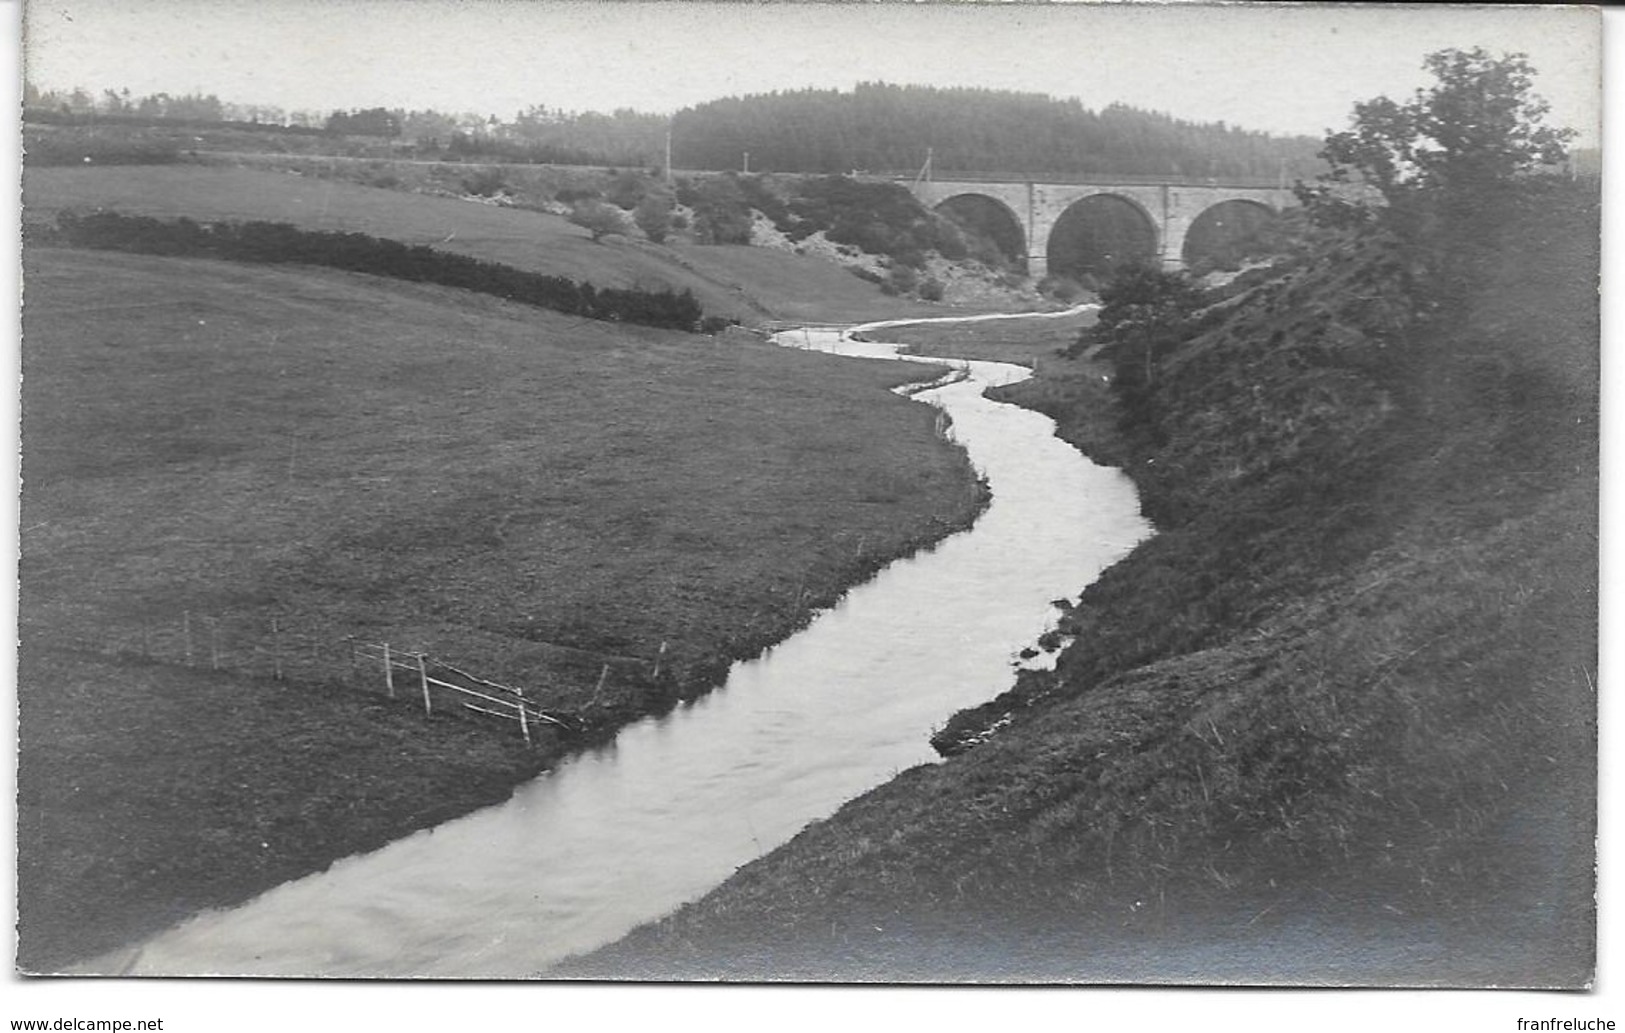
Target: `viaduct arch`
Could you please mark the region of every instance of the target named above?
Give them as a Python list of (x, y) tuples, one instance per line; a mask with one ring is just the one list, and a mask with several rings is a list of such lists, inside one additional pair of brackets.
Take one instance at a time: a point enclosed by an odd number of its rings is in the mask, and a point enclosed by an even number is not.
[[(1244, 202), (1247, 209), (1277, 213), (1295, 200), (1290, 190), (1282, 186), (1159, 181), (1124, 182), (1104, 178), (1094, 182), (1052, 183), (1033, 181), (1002, 181), (990, 178), (968, 178), (960, 180), (919, 180), (908, 185), (911, 191), (926, 207), (935, 208), (953, 201), (953, 206), (991, 202), (1001, 208), (1021, 231), (1029, 273), (1037, 279), (1048, 273), (1052, 239), (1059, 225), (1064, 239), (1076, 214), (1069, 216), (1075, 207), (1108, 204), (1122, 211), (1136, 210), (1144, 216), (1149, 238), (1138, 241), (1143, 257), (1156, 260), (1166, 269), (1184, 266), (1186, 242), (1194, 226), (1200, 236), (1208, 226), (1237, 218), (1238, 207), (1223, 207), (1229, 202)], [(1109, 202), (1089, 200), (1102, 197), (1114, 199)]]

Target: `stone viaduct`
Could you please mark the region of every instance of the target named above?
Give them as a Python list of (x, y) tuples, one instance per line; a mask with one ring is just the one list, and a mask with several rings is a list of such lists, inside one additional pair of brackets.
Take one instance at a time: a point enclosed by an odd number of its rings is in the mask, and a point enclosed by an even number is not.
[(1021, 232), (1030, 275), (1041, 279), (1050, 268), (1052, 233), (1069, 211), (1092, 198), (1107, 198), (1127, 205), (1142, 216), (1152, 254), (1166, 268), (1180, 268), (1186, 263), (1186, 243), (1192, 229), (1206, 216), (1210, 222), (1227, 202), (1254, 205), (1275, 213), (1296, 201), (1290, 189), (1280, 185), (1231, 184), (1199, 180), (1179, 181), (1146, 179), (1136, 182), (1123, 181), (1128, 177), (1104, 178), (1089, 182), (1002, 181), (998, 178), (969, 175), (962, 179), (918, 179), (907, 186), (926, 207), (935, 208), (957, 198), (979, 198), (1001, 206)]

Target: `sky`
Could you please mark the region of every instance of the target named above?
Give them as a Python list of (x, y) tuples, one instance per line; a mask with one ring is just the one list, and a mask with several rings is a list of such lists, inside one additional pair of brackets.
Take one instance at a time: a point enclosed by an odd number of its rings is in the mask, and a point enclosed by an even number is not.
[(1076, 96), (1090, 109), (1121, 102), (1197, 121), (1225, 121), (1245, 128), (1316, 136), (1346, 126), (1353, 103), (1383, 94), (1402, 98), (1429, 80), (1420, 66), (1425, 53), (1449, 46), (1525, 52), (1540, 73), (1536, 90), (1552, 103), (1551, 122), (1580, 129), (1583, 143), (1596, 142), (1600, 92), (1600, 18), (1585, 8), (1270, 4), (1136, 4), (704, 2), (670, 0), (26, 0), (24, 71), (40, 87), (214, 93), (223, 100), (320, 111), (378, 106), (511, 116), (530, 105), (569, 110), (667, 112), (720, 96), (813, 86), (848, 88), (861, 81), (981, 86)]

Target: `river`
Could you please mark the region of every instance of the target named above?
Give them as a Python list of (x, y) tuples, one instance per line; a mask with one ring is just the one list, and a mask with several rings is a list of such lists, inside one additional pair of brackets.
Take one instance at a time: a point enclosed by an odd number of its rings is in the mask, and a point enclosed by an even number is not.
[[(238, 908), (197, 916), (130, 951), (96, 960), (84, 971), (157, 975), (508, 978), (536, 976), (561, 959), (597, 948), (707, 892), (745, 864), (904, 768), (936, 761), (927, 736), (957, 710), (983, 702), (1009, 686), (1018, 653), (1055, 624), (1054, 599), (1072, 597), (1149, 533), (1131, 483), (1120, 472), (1096, 466), (1055, 437), (1048, 417), (983, 398), (984, 389), (1028, 377), (1023, 366), (956, 360), (943, 385), (913, 394), (950, 415), (953, 435), (988, 481), (993, 501), (974, 527), (882, 571), (785, 642), (732, 668), (724, 686), (690, 705), (626, 727), (609, 747), (573, 757), (499, 804), (270, 890)], [(895, 346), (851, 339), (907, 320), (786, 332), (780, 344), (871, 357), (895, 357)]]

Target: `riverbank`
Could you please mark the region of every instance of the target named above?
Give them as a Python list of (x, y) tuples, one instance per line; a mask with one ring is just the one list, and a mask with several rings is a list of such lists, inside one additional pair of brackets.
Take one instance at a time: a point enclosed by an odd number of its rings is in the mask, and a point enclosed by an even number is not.
[[(929, 392), (992, 492), (991, 505), (973, 528), (880, 573), (796, 635), (731, 672), (723, 691), (667, 717), (623, 730), (611, 748), (572, 758), (553, 774), (523, 787), (515, 799), (282, 887), (230, 912), (203, 915), (144, 943), (138, 959), (98, 958), (86, 970), (158, 975), (209, 972), (284, 976), (505, 978), (530, 976), (569, 955), (605, 943), (714, 885), (732, 871), (893, 772), (932, 755), (919, 729), (939, 723), (1008, 675), (1019, 649), (1054, 621), (1054, 595), (1091, 578), (1145, 533), (1132, 490), (1123, 476), (1088, 463), (1055, 437), (1050, 420), (982, 397), (986, 385), (1026, 375), (1019, 367), (977, 362)], [(808, 333), (812, 347), (868, 356), (878, 351), (828, 331)], [(1051, 557), (1041, 572), (1010, 566), (1003, 559), (1019, 549)]]
[(939, 739), (953, 757), (901, 773), (671, 917), (555, 972), (561, 977), (1578, 986), (1592, 978), (1594, 955), (1597, 363), (1595, 198), (1567, 186), (1509, 211), (1450, 292), (1416, 279), (1394, 241), (1341, 242), (1282, 266), (1175, 344), (1138, 419), (1125, 421), (1088, 355), (1039, 365), (1038, 380), (1006, 390), (1062, 417), (1060, 431), (1093, 452), (1099, 442), (1133, 474), (1159, 534), (1071, 601), (1064, 628), (1077, 637), (1052, 672), (1025, 673), (994, 703), (960, 714)]
[(921, 323), (888, 328), (883, 333), (884, 339), (904, 344), (903, 354), (958, 359), (973, 359), (1006, 362), (1031, 368), (1053, 358), (1074, 343), (1082, 329), (1094, 323), (1095, 311), (1090, 308), (1068, 314), (1043, 314), (976, 322), (948, 323)]
[[(312, 269), (269, 269), (206, 261), (31, 249), (24, 342), (19, 803), (20, 967), (45, 972), (138, 939), (197, 909), (234, 904), (287, 879), (497, 800), (566, 753), (713, 687), (734, 660), (760, 653), (880, 567), (970, 524), (987, 500), (961, 452), (936, 435), (936, 413), (887, 392), (931, 370), (788, 352), (737, 334), (719, 339), (579, 321), (448, 290)], [(440, 657), (480, 676), (525, 687), (543, 708), (575, 717), (568, 737), (549, 732), (530, 750), (512, 727), (424, 717), (416, 698), (385, 699), (379, 672), (352, 664), (352, 639)]]

